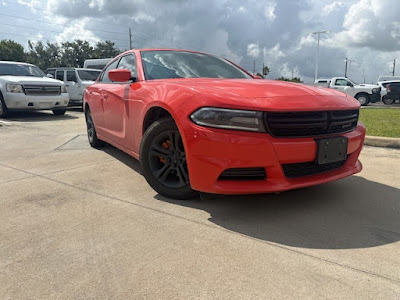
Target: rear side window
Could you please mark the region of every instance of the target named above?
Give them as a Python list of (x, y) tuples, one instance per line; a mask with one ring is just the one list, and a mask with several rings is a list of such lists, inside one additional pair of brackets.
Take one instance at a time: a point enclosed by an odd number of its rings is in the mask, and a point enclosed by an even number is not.
[(67, 71), (67, 81), (70, 81), (77, 82), (77, 79), (75, 71)]
[(101, 76), (101, 79), (98, 81), (105, 83), (109, 83), (113, 82), (109, 79), (108, 74), (108, 72), (113, 69), (116, 69), (119, 61), (119, 59), (118, 59), (114, 61), (106, 68)]
[(64, 81), (64, 71), (56, 71), (56, 79), (63, 81)]

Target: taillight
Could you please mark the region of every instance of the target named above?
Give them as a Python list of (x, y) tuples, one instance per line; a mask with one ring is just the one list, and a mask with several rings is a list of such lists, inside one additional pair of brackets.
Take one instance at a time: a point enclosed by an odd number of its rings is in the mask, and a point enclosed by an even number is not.
[(391, 92), (391, 88), (389, 84), (386, 86), (386, 88), (387, 92)]

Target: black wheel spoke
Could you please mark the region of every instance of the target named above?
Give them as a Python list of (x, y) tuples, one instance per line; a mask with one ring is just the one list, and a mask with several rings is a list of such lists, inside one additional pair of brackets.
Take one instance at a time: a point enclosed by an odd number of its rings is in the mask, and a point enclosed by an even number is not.
[(173, 169), (173, 168), (170, 164), (166, 164), (158, 171), (157, 171), (155, 175), (157, 179), (164, 183), (165, 183), (168, 176), (171, 172)]
[(155, 144), (153, 144), (150, 149), (150, 154), (153, 156), (165, 158), (169, 155), (169, 150), (159, 145)]
[(183, 164), (179, 164), (179, 166), (177, 168), (178, 175), (182, 183), (186, 185), (189, 181), (188, 175), (187, 172), (184, 167)]
[(170, 150), (175, 150), (176, 148), (175, 142), (174, 135), (177, 135), (172, 131), (168, 131), (168, 135), (170, 143), (169, 146), (170, 146)]

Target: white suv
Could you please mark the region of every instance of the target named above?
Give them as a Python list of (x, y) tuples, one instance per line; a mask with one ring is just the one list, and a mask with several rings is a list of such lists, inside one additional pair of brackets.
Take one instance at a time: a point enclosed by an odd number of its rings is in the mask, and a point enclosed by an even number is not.
[(97, 78), (100, 74), (101, 70), (94, 69), (76, 68), (69, 68), (62, 67), (58, 68), (48, 68), (46, 71), (48, 77), (50, 75), (54, 78), (64, 82), (66, 86), (70, 99), (70, 105), (78, 105), (82, 106), (83, 102), (83, 94), (86, 87), (94, 83)]
[(47, 78), (43, 72), (35, 65), (18, 62), (0, 61), (0, 117), (6, 117), (8, 110), (38, 110), (51, 109), (55, 115), (64, 115), (69, 102), (69, 97), (64, 83), (58, 80)]

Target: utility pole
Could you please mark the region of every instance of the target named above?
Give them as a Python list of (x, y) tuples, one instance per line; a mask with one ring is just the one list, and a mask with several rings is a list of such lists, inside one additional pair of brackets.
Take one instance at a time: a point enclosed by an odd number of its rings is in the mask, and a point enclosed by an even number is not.
[(343, 76), (347, 78), (348, 63), (348, 62), (355, 61), (355, 60), (348, 59), (346, 56), (345, 63), (345, 76)]
[(129, 28), (129, 43), (130, 51), (132, 48), (132, 37), (131, 28)]
[(331, 32), (329, 31), (318, 31), (320, 32), (315, 32), (311, 33), (314, 35), (315, 33), (317, 36), (317, 50), (316, 63), (315, 72), (315, 76), (314, 80), (316, 80), (318, 77), (318, 73), (319, 57), (319, 50), (320, 38), (320, 34), (326, 34)]
[(394, 59), (393, 66), (393, 72), (392, 73), (394, 77), (395, 75), (395, 71), (396, 59)]
[(255, 61), (254, 59), (253, 70), (253, 75), (255, 75)]

